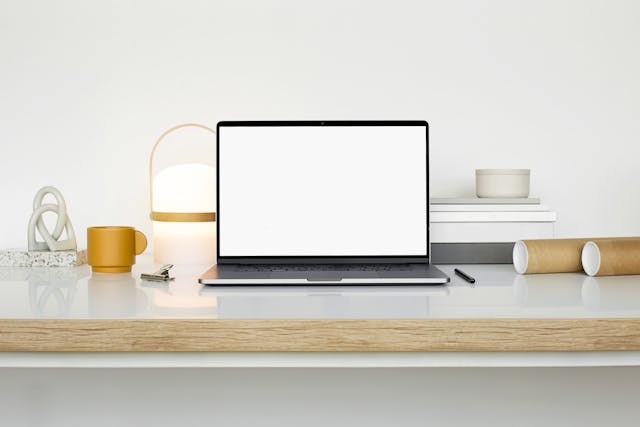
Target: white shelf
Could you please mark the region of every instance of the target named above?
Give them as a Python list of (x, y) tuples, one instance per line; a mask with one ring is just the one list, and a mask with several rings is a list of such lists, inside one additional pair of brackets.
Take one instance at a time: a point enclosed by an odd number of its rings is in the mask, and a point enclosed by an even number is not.
[(0, 368), (388, 368), (435, 367), (439, 368), (460, 367), (592, 367), (615, 366), (640, 366), (640, 351), (611, 352), (523, 352), (503, 353), (484, 352), (478, 353), (462, 352), (412, 353), (264, 353), (190, 353), (21, 353), (0, 353)]

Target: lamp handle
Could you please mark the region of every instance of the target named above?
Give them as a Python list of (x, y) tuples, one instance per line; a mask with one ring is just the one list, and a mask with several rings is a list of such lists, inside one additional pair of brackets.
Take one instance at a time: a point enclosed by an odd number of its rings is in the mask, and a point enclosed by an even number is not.
[(149, 164), (150, 201), (151, 220), (178, 222), (207, 221), (215, 221), (215, 212), (182, 213), (162, 212), (154, 212), (153, 207), (153, 161), (157, 147), (167, 135), (179, 129), (189, 127), (196, 127), (208, 131), (214, 135), (217, 133), (212, 129), (203, 125), (195, 123), (185, 123), (171, 128), (162, 133), (153, 146), (150, 157)]

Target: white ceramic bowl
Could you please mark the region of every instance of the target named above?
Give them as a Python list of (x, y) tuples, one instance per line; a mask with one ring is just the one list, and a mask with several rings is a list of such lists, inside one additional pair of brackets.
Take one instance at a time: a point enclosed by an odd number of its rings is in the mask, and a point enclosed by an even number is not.
[(525, 198), (529, 196), (530, 186), (530, 169), (476, 169), (476, 196), (482, 198)]

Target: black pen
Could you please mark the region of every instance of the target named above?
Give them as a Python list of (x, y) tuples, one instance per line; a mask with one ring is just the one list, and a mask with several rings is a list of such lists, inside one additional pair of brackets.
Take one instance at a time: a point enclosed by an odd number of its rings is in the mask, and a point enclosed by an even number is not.
[(455, 268), (454, 271), (457, 275), (461, 277), (465, 280), (470, 283), (475, 283), (475, 279), (464, 272), (462, 270)]

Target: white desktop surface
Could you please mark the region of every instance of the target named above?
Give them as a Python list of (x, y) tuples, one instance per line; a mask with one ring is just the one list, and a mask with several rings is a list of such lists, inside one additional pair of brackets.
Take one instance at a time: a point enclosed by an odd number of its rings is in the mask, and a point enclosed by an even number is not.
[(454, 266), (438, 266), (451, 277), (451, 283), (443, 286), (261, 286), (214, 287), (197, 284), (197, 277), (210, 266), (175, 266), (171, 273), (175, 280), (168, 282), (140, 281), (140, 272), (154, 272), (160, 265), (154, 264), (150, 255), (141, 255), (131, 273), (113, 274), (92, 274), (88, 265), (72, 268), (0, 268), (0, 318), (104, 319), (142, 318), (146, 319), (191, 318), (301, 319), (436, 318), (603, 318), (640, 317), (640, 276), (591, 277), (577, 273), (530, 275), (517, 275), (511, 265), (472, 265), (456, 266), (477, 279), (473, 286), (452, 273)]

